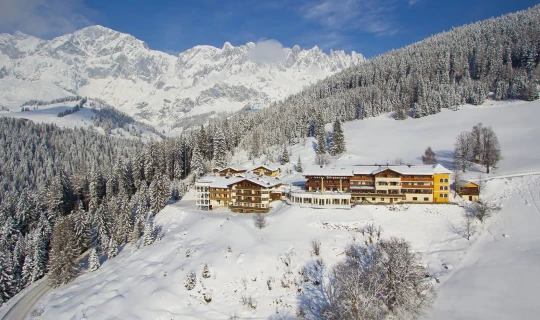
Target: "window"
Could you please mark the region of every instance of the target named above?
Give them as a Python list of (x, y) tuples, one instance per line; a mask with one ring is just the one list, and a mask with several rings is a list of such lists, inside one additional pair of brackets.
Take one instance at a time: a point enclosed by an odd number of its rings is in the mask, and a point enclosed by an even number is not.
[(375, 201), (376, 199), (377, 198), (372, 198), (372, 201)]
[(445, 185), (444, 190), (448, 190), (448, 186), (446, 186)]
[(440, 182), (443, 183), (444, 181), (444, 179), (440, 179)]
[(429, 201), (429, 198), (428, 197), (424, 197), (424, 201)]
[(444, 182), (447, 183), (450, 181), (448, 179), (444, 179)]
[(381, 201), (384, 201), (385, 199), (386, 198), (381, 198)]
[(448, 194), (444, 194), (444, 198), (448, 198)]
[(444, 190), (444, 187), (442, 186), (440, 186), (440, 190)]
[(394, 198), (394, 201), (397, 201), (398, 199), (399, 198)]
[(413, 201), (417, 201), (417, 197), (413, 197), (412, 199)]

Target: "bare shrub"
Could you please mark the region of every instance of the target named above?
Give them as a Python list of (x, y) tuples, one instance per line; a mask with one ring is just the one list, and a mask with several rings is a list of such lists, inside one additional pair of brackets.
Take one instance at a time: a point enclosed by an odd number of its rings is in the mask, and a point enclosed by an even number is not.
[(318, 239), (313, 239), (311, 242), (312, 252), (315, 256), (319, 256), (320, 255), (320, 251), (321, 243)]
[(257, 304), (255, 300), (250, 296), (242, 296), (242, 303), (243, 305), (248, 307), (252, 309), (256, 309), (257, 308)]
[(470, 241), (470, 239), (476, 232), (476, 227), (474, 219), (474, 217), (470, 215), (466, 214), (464, 217), (463, 226), (463, 235), (466, 239)]
[(267, 226), (267, 220), (265, 215), (263, 214), (258, 213), (253, 216), (254, 225), (259, 229), (261, 229)]
[(368, 246), (364, 246), (354, 243), (348, 246), (347, 250), (348, 254), (347, 258), (333, 267), (329, 274), (328, 281), (321, 286), (309, 283), (304, 286), (304, 292), (299, 299), (298, 313), (305, 314), (304, 318), (327, 319), (378, 319), (393, 318), (402, 319), (417, 318), (423, 316), (434, 300), (435, 294), (426, 271), (421, 265), (419, 255), (413, 253), (409, 243), (402, 239), (392, 238), (388, 240), (382, 240)]
[(500, 206), (496, 204), (490, 202), (483, 199), (479, 199), (478, 201), (474, 203), (472, 208), (474, 216), (481, 222), (483, 222), (493, 214), (493, 212), (500, 210)]

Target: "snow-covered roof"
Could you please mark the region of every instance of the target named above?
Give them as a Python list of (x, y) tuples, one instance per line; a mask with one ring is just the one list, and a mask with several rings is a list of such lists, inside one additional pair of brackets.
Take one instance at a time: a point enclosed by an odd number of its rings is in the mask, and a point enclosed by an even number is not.
[(384, 166), (381, 166), (372, 172), (372, 174), (376, 174), (389, 169), (398, 173), (405, 175), (423, 175), (442, 174), (451, 173), (450, 171), (440, 164), (434, 165), (419, 165), (415, 166), (411, 165)]
[(309, 166), (304, 169), (303, 176), (346, 176), (353, 177), (353, 166)]
[(214, 177), (213, 176), (209, 176), (196, 181), (195, 185), (198, 186), (207, 186), (213, 188), (228, 188), (229, 185), (243, 180), (246, 178), (242, 177), (230, 177), (230, 178), (218, 176)]
[(265, 165), (261, 165), (259, 166), (258, 166), (252, 169), (253, 170), (260, 169), (258, 168), (263, 168), (270, 171), (276, 171), (280, 169), (277, 167), (270, 167)]
[(236, 167), (228, 166), (230, 167), (221, 168), (223, 169), (217, 168), (219, 172), (228, 171), (226, 170), (231, 170), (239, 172), (244, 172), (248, 170), (244, 169), (241, 169), (237, 167)]
[(386, 170), (391, 170), (404, 175), (422, 175), (445, 174), (451, 173), (450, 171), (440, 164), (434, 165), (420, 165), (416, 166), (410, 165), (399, 165), (391, 166), (393, 165), (376, 166), (372, 165), (360, 166), (328, 166), (324, 167), (318, 166), (313, 166), (307, 167), (304, 171), (304, 176), (349, 176), (365, 174), (366, 175), (373, 175)]
[(265, 187), (272, 187), (281, 184), (281, 181), (273, 179), (268, 180), (266, 179), (248, 178), (249, 179), (244, 179), (256, 184)]

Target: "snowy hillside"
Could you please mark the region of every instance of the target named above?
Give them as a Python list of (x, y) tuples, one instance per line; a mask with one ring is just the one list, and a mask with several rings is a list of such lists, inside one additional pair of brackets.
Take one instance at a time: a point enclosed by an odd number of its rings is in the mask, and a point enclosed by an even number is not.
[(104, 121), (98, 122), (94, 120), (97, 116), (93, 108), (100, 110), (102, 105), (101, 101), (89, 99), (80, 110), (60, 117), (57, 114), (71, 111), (77, 105), (81, 103), (81, 100), (66, 102), (45, 104), (43, 105), (28, 105), (23, 107), (29, 111), (21, 111), (21, 108), (13, 108), (0, 111), (0, 117), (8, 117), (26, 119), (38, 123), (42, 123), (55, 124), (60, 127), (65, 128), (90, 128), (102, 133), (106, 132), (112, 136), (134, 139), (139, 139), (140, 136), (143, 140), (160, 140), (161, 138), (152, 127), (138, 123), (133, 122), (115, 126)]
[(47, 41), (18, 32), (14, 34), (0, 34), (0, 104), (9, 108), (18, 107), (24, 101), (31, 99), (49, 100), (74, 94), (99, 98), (140, 120), (145, 120), (153, 124), (170, 125), (178, 122), (182, 117), (226, 111), (237, 111), (246, 106), (261, 107), (299, 91), (302, 87), (350, 66), (364, 61), (363, 55), (353, 52), (350, 56), (341, 51), (332, 51), (328, 55), (316, 47), (305, 51), (296, 46), (292, 48), (283, 48), (276, 41), (266, 41), (234, 47), (228, 42), (221, 48), (209, 46), (197, 46), (182, 53), (177, 57), (161, 52), (149, 49), (145, 43), (129, 35), (99, 26), (93, 26)]
[[(179, 202), (169, 205), (156, 216), (156, 222), (161, 228), (162, 240), (132, 252), (132, 245), (123, 246), (118, 256), (108, 261), (103, 256), (101, 268), (93, 273), (83, 274), (70, 284), (52, 291), (36, 306), (43, 313), (39, 319), (94, 319), (117, 318), (144, 319), (229, 319), (233, 317), (255, 319), (294, 319), (302, 277), (299, 273), (305, 265), (317, 258), (311, 254), (310, 241), (318, 238), (322, 244), (321, 255), (327, 270), (343, 257), (343, 246), (352, 241), (364, 242), (364, 237), (357, 230), (370, 222), (383, 227), (383, 237), (398, 236), (410, 241), (414, 250), (420, 252), (439, 296), (429, 318), (434, 319), (472, 318), (477, 319), (511, 318), (534, 319), (540, 310), (534, 301), (540, 281), (537, 275), (540, 219), (540, 174), (511, 177), (499, 176), (540, 170), (540, 146), (536, 141), (540, 131), (536, 121), (540, 116), (540, 101), (530, 103), (518, 102), (502, 104), (488, 103), (478, 107), (467, 106), (458, 111), (445, 110), (437, 115), (397, 122), (387, 115), (344, 124), (348, 153), (336, 163), (365, 164), (380, 163), (400, 157), (405, 162), (418, 163), (423, 150), (430, 144), (442, 164), (449, 166), (456, 135), (480, 122), (494, 129), (500, 140), (504, 159), (490, 177), (481, 196), (502, 205), (502, 209), (483, 224), (475, 223), (478, 231), (468, 242), (463, 235), (462, 225), (465, 206), (445, 205), (360, 206), (347, 210), (315, 210), (273, 202), (275, 209), (268, 216), (269, 225), (261, 230), (255, 229), (250, 215), (234, 214), (223, 208), (205, 213), (196, 210), (189, 194)], [(304, 164), (311, 164), (314, 156), (312, 141), (308, 140), (305, 145), (293, 145), (291, 159), (296, 160), (300, 156)], [(190, 292), (184, 286), (184, 279), (191, 272), (196, 272), (197, 284)], [(289, 174), (287, 181), (302, 181), (301, 174)], [(210, 268), (210, 278), (201, 277), (205, 263)], [(471, 177), (477, 177), (481, 168), (476, 166), (467, 174)], [(204, 296), (213, 298), (205, 303)]]

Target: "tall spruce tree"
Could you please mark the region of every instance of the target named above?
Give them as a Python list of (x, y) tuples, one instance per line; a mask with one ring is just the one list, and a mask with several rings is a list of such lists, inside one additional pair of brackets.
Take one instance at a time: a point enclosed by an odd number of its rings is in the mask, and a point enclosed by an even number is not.
[(227, 165), (226, 160), (227, 147), (226, 145), (225, 136), (223, 132), (220, 127), (217, 127), (214, 132), (213, 143), (213, 155), (214, 165), (219, 168), (223, 168)]
[(346, 152), (345, 139), (343, 130), (341, 122), (337, 119), (336, 119), (333, 125), (333, 130), (332, 139), (330, 147), (330, 154), (334, 156), (338, 156)]

